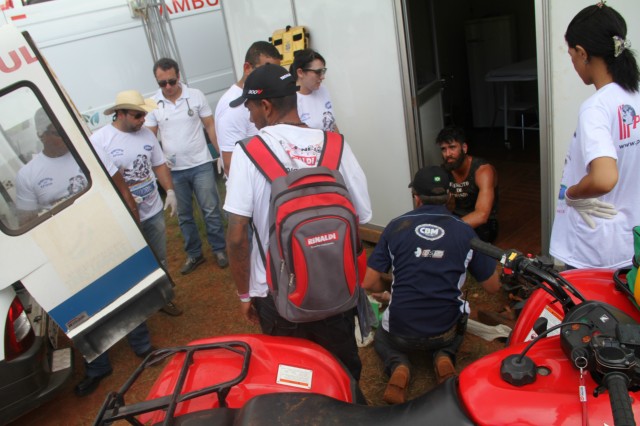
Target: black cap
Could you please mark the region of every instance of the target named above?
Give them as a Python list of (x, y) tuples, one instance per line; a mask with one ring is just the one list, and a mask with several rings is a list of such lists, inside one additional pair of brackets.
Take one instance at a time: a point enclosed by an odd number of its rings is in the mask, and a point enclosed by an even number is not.
[(413, 180), (409, 185), (409, 187), (413, 188), (417, 195), (432, 196), (444, 195), (449, 188), (449, 184), (450, 180), (447, 172), (441, 166), (429, 166), (421, 169), (416, 173)]
[(242, 95), (229, 103), (229, 107), (236, 107), (242, 104), (247, 100), (277, 98), (283, 97), (294, 94), (298, 91), (299, 87), (296, 85), (296, 81), (286, 69), (279, 65), (267, 63), (251, 72), (245, 81)]

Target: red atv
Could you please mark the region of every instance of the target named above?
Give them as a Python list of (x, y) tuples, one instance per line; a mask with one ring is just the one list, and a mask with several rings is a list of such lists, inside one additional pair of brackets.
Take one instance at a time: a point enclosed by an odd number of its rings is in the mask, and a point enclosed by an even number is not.
[[(201, 340), (186, 347), (158, 350), (149, 356), (119, 392), (109, 394), (94, 424), (100, 425), (123, 419), (133, 424), (220, 425), (287, 425), (302, 424), (379, 425), (580, 425), (635, 425), (635, 418), (640, 416), (640, 314), (623, 289), (615, 286), (614, 271), (586, 270), (558, 274), (547, 262), (512, 251), (505, 252), (478, 240), (473, 243), (474, 249), (501, 260), (505, 270), (536, 288), (523, 309), (506, 348), (484, 357), (465, 368), (457, 378), (452, 378), (417, 398), (401, 405), (374, 407), (358, 404), (363, 400), (354, 381), (338, 361), (322, 348), (305, 340), (248, 335)], [(124, 399), (125, 393), (145, 368), (171, 355), (175, 355), (157, 380), (146, 401), (126, 405)], [(554, 321), (549, 320), (546, 310), (552, 310)]]

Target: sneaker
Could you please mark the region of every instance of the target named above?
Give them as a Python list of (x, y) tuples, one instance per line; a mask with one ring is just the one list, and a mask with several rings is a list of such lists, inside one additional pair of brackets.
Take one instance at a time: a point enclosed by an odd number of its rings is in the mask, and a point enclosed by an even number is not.
[(447, 355), (442, 354), (437, 356), (434, 363), (434, 367), (436, 378), (438, 384), (442, 383), (447, 380), (447, 379), (456, 375), (456, 371), (451, 358)]
[(410, 373), (409, 368), (405, 365), (401, 364), (396, 367), (391, 376), (387, 386), (383, 395), (383, 400), (389, 404), (400, 404), (406, 402), (407, 392), (410, 379)]
[(184, 265), (180, 271), (183, 276), (192, 272), (201, 264), (205, 261), (204, 257), (201, 255), (195, 258), (189, 257), (188, 257)]
[(183, 311), (179, 308), (178, 308), (174, 303), (170, 302), (164, 306), (160, 309), (162, 312), (167, 314), (168, 315), (173, 316), (177, 316), (182, 315)]
[(214, 253), (216, 257), (218, 266), (223, 269), (227, 267), (229, 265), (229, 261), (227, 255), (225, 251), (219, 251)]

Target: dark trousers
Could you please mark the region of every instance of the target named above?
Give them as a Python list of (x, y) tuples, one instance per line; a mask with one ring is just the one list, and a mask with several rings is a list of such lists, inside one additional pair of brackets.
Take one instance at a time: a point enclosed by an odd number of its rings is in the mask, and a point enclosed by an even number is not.
[(442, 354), (448, 355), (455, 364), (455, 356), (463, 339), (463, 335), (457, 331), (458, 325), (453, 326), (452, 331), (441, 336), (433, 337), (405, 337), (392, 334), (380, 327), (376, 330), (374, 344), (374, 348), (383, 362), (385, 373), (390, 376), (398, 365), (403, 364), (410, 368), (411, 367), (409, 355), (416, 352), (421, 352), (432, 353), (434, 362), (437, 356)]
[(351, 374), (355, 380), (359, 381), (362, 367), (355, 338), (355, 314), (353, 310), (327, 318), (323, 320), (303, 323), (292, 323), (280, 316), (277, 311), (273, 299), (270, 295), (263, 298), (257, 297), (252, 299), (259, 318), (262, 331), (266, 335), (304, 338), (322, 346), (339, 359)]

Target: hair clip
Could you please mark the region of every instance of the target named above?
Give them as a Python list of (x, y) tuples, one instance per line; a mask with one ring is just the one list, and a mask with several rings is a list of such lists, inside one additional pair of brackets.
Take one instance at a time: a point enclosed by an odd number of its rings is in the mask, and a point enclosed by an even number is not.
[(606, 5), (606, 1), (601, 1), (599, 2), (595, 5), (599, 8), (601, 8)]
[(616, 36), (611, 37), (613, 38), (614, 46), (614, 57), (617, 57), (616, 58), (622, 54), (625, 50), (630, 48), (631, 46), (631, 42), (621, 37), (616, 35)]

